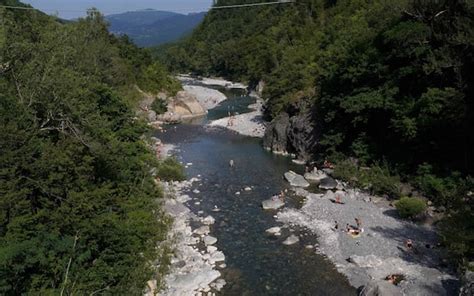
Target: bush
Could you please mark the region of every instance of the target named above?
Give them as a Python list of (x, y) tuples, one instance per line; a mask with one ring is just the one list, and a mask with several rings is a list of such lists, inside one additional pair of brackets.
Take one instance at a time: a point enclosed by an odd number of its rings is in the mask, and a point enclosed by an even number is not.
[(167, 110), (167, 103), (163, 100), (158, 98), (156, 99), (155, 99), (151, 105), (151, 109), (156, 112), (157, 115), (162, 114), (166, 112)]
[(157, 176), (161, 179), (165, 181), (182, 181), (186, 179), (186, 178), (183, 166), (174, 158), (170, 157), (160, 162), (160, 163), (157, 169)]
[(379, 165), (381, 164), (376, 164), (368, 168), (359, 168), (353, 161), (347, 160), (336, 163), (334, 173), (334, 177), (340, 179), (350, 182), (350, 184), (357, 187), (369, 189), (373, 194), (387, 194), (395, 198), (400, 196), (400, 190), (401, 184), (399, 175), (391, 174), (387, 164)]
[(426, 208), (426, 204), (424, 200), (417, 198), (403, 197), (394, 203), (401, 217), (406, 218), (412, 218), (424, 212)]

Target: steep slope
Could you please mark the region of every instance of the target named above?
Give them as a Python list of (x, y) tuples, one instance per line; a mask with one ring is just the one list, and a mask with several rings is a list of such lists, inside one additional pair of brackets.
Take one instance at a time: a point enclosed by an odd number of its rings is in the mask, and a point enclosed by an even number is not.
[(115, 34), (127, 34), (138, 46), (145, 47), (154, 46), (169, 42), (175, 41), (189, 33), (202, 21), (206, 13), (192, 13), (187, 15), (164, 11), (148, 10), (141, 11), (129, 12), (122, 14), (110, 15), (106, 17), (110, 24), (110, 30)]
[[(160, 66), (152, 61), (148, 53), (130, 43), (124, 38), (118, 39), (108, 32), (106, 23), (98, 11), (91, 10), (86, 18), (63, 25), (54, 18), (33, 10), (0, 8), (0, 248), (0, 295), (85, 295), (101, 293), (123, 295), (141, 295), (148, 279), (159, 272), (149, 263), (155, 260), (161, 263), (157, 243), (166, 237), (167, 222), (156, 200), (162, 196), (150, 171), (168, 170), (157, 162), (154, 155), (141, 138), (147, 130), (146, 124), (134, 118), (133, 107), (139, 97), (135, 86), (154, 94), (168, 87), (170, 79)], [(16, 1), (0, 0), (0, 4), (17, 5)]]

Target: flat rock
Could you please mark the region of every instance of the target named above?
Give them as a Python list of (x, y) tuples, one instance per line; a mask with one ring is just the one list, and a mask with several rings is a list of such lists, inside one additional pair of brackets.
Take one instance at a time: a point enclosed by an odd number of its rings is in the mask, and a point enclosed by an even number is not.
[(325, 177), (327, 178), (321, 179), (319, 186), (319, 188), (328, 190), (336, 188), (338, 184), (337, 183), (334, 179), (330, 177)]
[(299, 237), (295, 235), (290, 235), (284, 242), (283, 240), (283, 244), (288, 245), (292, 245), (298, 242), (299, 242)]
[(268, 229), (267, 228), (266, 233), (273, 234), (279, 233), (281, 232), (281, 228), (279, 227), (272, 227)]
[(264, 210), (275, 210), (280, 208), (284, 206), (286, 204), (279, 198), (272, 199), (274, 198), (270, 199), (269, 199), (262, 202), (262, 206)]
[(289, 171), (284, 174), (285, 178), (290, 184), (292, 186), (305, 188), (310, 186), (309, 182), (307, 181), (306, 180), (303, 176), (299, 175), (292, 171)]
[(217, 238), (210, 236), (205, 236), (203, 240), (203, 241), (207, 246), (215, 244), (217, 242)]

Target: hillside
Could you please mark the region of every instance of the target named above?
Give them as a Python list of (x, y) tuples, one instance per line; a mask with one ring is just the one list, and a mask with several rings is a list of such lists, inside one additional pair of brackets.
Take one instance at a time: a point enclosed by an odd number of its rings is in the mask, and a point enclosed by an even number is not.
[(149, 47), (175, 41), (190, 33), (203, 19), (206, 13), (205, 12), (188, 14), (187, 15), (163, 11), (159, 11), (148, 9), (148, 10), (129, 12), (107, 16), (106, 18), (110, 25), (110, 31), (117, 35), (126, 34), (139, 46), (144, 47)]
[[(166, 238), (168, 222), (156, 201), (163, 195), (155, 182), (155, 176), (166, 172), (170, 166), (163, 167), (143, 139), (143, 134), (148, 132), (147, 124), (135, 118), (134, 109), (141, 98), (136, 86), (147, 92), (173, 91), (174, 82), (160, 64), (153, 62), (147, 51), (137, 48), (125, 38), (117, 38), (109, 33), (103, 16), (97, 10), (89, 10), (87, 17), (65, 24), (36, 10), (0, 8), (0, 263), (0, 295), (81, 295), (98, 294), (141, 295), (148, 280), (154, 275), (160, 277), (160, 272), (149, 263), (153, 261), (165, 268), (157, 243)], [(13, 0), (0, 0), (0, 5), (18, 6), (23, 4)]]
[[(463, 215), (473, 215), (470, 209), (474, 201), (470, 192), (474, 187), (474, 132), (474, 74), (474, 7), (471, 1), (404, 1), (305, 0), (290, 4), (232, 9), (212, 10), (188, 39), (176, 44), (159, 49), (157, 56), (175, 72), (191, 72), (205, 76), (221, 76), (255, 85), (263, 85), (267, 119), (272, 121), (262, 144), (270, 149), (295, 153), (302, 159), (321, 165), (327, 160), (340, 165), (339, 175), (354, 184), (394, 199), (404, 194), (400, 181), (409, 183), (437, 206), (445, 207), (455, 213), (451, 219), (462, 219)], [(472, 225), (462, 224), (457, 220), (456, 233), (449, 232), (447, 243), (452, 245), (456, 259), (466, 256), (473, 260)], [(219, 1), (220, 6), (253, 1)]]

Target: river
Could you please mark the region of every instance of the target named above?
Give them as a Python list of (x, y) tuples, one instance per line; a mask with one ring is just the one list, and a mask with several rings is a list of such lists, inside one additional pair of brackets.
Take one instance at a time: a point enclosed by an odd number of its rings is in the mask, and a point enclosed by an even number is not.
[[(226, 256), (226, 267), (220, 270), (227, 284), (218, 295), (356, 295), (356, 290), (350, 286), (346, 278), (340, 274), (329, 260), (306, 247), (317, 245), (317, 238), (301, 229), (283, 229), (281, 237), (272, 237), (265, 233), (266, 229), (278, 225), (274, 218), (275, 212), (265, 211), (261, 208), (261, 202), (283, 189), (290, 188), (281, 176), (290, 169), (301, 173), (303, 168), (291, 162), (289, 158), (275, 155), (262, 149), (259, 139), (242, 136), (223, 129), (211, 129), (205, 126), (208, 120), (226, 117), (229, 110), (242, 113), (248, 110), (246, 106), (254, 102), (254, 98), (246, 96), (242, 90), (226, 90), (216, 87), (228, 96), (228, 100), (209, 112), (208, 116), (190, 123), (170, 126), (164, 132), (157, 135), (163, 142), (178, 146), (174, 153), (183, 164), (192, 163), (185, 169), (189, 178), (201, 175), (202, 182), (191, 189), (198, 189), (200, 193), (188, 193), (194, 199), (188, 202), (189, 208), (196, 214), (203, 216), (212, 215), (216, 220), (211, 232), (218, 239), (217, 246)], [(287, 246), (281, 243), (292, 233), (299, 234), (301, 241), (295, 245)], [(302, 201), (295, 197), (289, 197), (287, 206), (298, 207)], [(229, 159), (235, 160), (235, 168), (229, 168)], [(252, 191), (245, 191), (244, 187), (251, 187)], [(213, 211), (216, 207), (221, 210), (217, 212)]]

